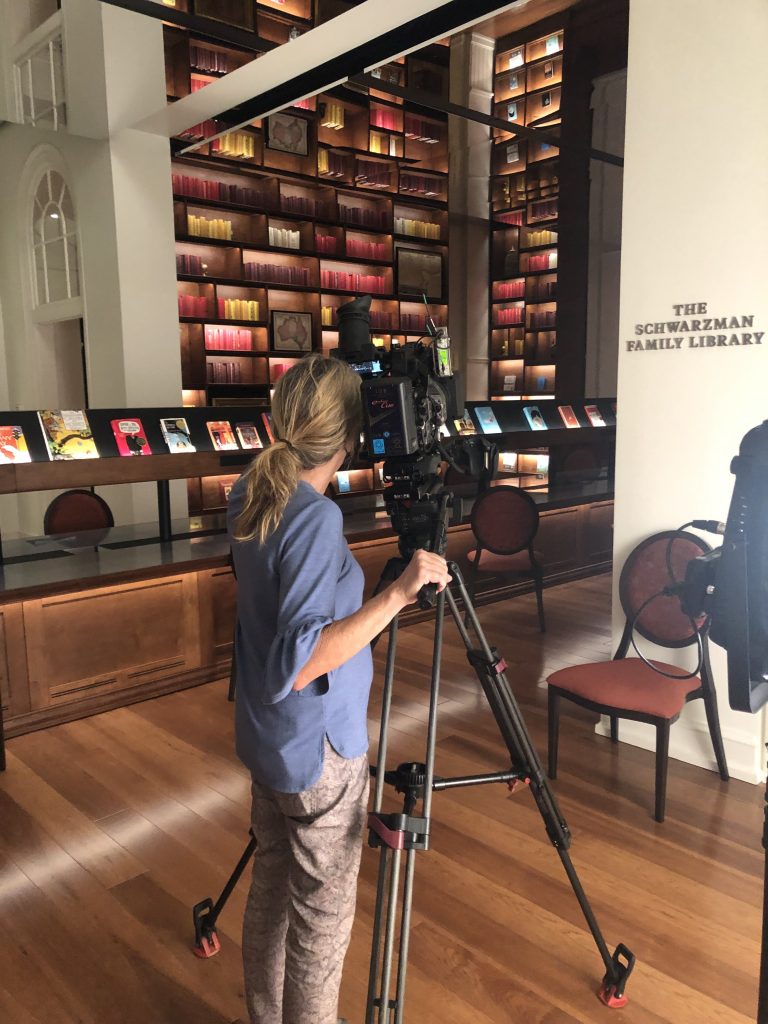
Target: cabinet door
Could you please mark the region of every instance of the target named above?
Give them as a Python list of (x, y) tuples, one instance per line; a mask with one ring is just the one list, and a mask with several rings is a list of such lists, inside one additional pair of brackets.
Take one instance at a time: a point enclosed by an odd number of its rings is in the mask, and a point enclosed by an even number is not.
[(3, 714), (6, 724), (14, 717), (29, 710), (29, 696), (22, 605), (19, 603), (0, 606), (0, 697)]
[(23, 603), (32, 711), (87, 699), (90, 705), (94, 698), (120, 691), (141, 691), (200, 666), (199, 621), (196, 574), (192, 573), (50, 596)]
[(544, 569), (545, 576), (548, 577), (555, 573), (571, 570), (579, 566), (582, 560), (582, 546), (580, 534), (580, 507), (544, 511), (541, 515), (539, 529), (534, 542), (534, 548), (539, 553)]
[(588, 564), (610, 561), (612, 559), (614, 506), (613, 502), (602, 502), (584, 508), (584, 535), (585, 555)]
[(201, 654), (202, 664), (207, 665), (227, 660), (231, 656), (236, 610), (236, 583), (231, 568), (227, 566), (198, 573)]

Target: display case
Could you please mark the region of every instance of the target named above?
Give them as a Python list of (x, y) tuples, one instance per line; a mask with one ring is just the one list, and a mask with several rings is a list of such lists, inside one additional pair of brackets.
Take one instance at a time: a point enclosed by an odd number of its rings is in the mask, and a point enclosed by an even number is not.
[[(528, 139), (494, 127), (490, 194), (492, 227), (489, 396), (493, 399), (553, 398), (556, 392), (557, 324), (559, 155), (556, 146), (546, 140)], [(560, 123), (564, 35), (563, 29), (555, 27), (533, 38), (507, 37), (497, 42), (494, 81), (494, 113), (497, 118), (531, 128), (556, 128)]]

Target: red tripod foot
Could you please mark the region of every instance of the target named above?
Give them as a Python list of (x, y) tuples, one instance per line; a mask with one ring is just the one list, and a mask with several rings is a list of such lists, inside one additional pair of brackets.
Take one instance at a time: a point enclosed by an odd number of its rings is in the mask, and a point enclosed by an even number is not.
[(615, 985), (608, 986), (603, 985), (598, 993), (600, 1000), (609, 1008), (617, 1009), (625, 1007), (629, 1000), (625, 994), (618, 996), (615, 993)]
[(214, 931), (207, 935), (201, 936), (199, 940), (192, 948), (195, 955), (199, 958), (210, 958), (217, 954), (221, 948), (217, 933)]

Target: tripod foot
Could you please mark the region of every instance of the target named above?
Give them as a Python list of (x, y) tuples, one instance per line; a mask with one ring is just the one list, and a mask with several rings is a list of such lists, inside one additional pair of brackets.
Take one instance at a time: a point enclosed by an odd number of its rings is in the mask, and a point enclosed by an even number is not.
[(629, 978), (635, 965), (635, 956), (624, 944), (618, 944), (611, 960), (611, 967), (604, 977), (598, 995), (601, 1001), (610, 1008), (618, 1009), (627, 1005), (628, 1000), (624, 991)]
[(599, 998), (607, 1007), (616, 1009), (621, 1008), (627, 1005), (628, 999), (626, 995), (618, 996), (615, 993), (615, 986), (609, 986), (603, 985), (598, 993)]
[(196, 957), (204, 959), (210, 958), (217, 954), (222, 948), (213, 923), (208, 920), (213, 911), (213, 901), (208, 898), (193, 906), (193, 920), (195, 931), (195, 943), (192, 949)]

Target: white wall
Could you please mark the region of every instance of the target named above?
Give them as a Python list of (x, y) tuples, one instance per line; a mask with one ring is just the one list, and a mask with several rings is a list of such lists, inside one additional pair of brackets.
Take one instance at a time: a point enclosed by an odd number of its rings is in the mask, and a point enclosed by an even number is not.
[[(636, 0), (631, 4), (624, 184), (616, 487), (615, 566), (618, 571), (630, 549), (644, 536), (698, 517), (725, 520), (732, 486), (729, 464), (744, 433), (765, 418), (768, 407), (768, 334), (752, 345), (689, 347), (689, 335), (676, 329), (662, 334), (685, 339), (673, 350), (627, 351), (638, 323), (753, 315), (754, 327), (695, 331), (695, 336), (768, 332), (768, 187), (768, 141), (764, 105), (768, 90), (768, 4), (763, 0)], [(756, 782), (762, 774), (763, 721), (728, 709), (724, 655), (715, 647), (713, 659), (726, 749), (732, 774)], [(713, 765), (701, 700), (689, 706), (672, 732), (672, 755), (697, 763)], [(623, 722), (623, 739), (652, 745), (644, 729)], [(680, 318), (672, 307), (687, 303), (706, 303), (706, 313)], [(616, 603), (613, 629), (618, 640), (623, 618)]]
[[(2, 319), (0, 376), (5, 376), (4, 407), (31, 409), (59, 406), (60, 394), (51, 360), (51, 328), (38, 325), (32, 312), (27, 267), (30, 192), (41, 164), (41, 145), (61, 167), (71, 187), (78, 223), (90, 406), (135, 407), (181, 403), (181, 391), (170, 158), (168, 141), (125, 128), (165, 101), (164, 60), (160, 22), (90, 0), (64, 0), (62, 8), (67, 82), (68, 131), (58, 133), (17, 125), (4, 127), (0, 140), (0, 221), (6, 228), (0, 235), (0, 315)], [(154, 484), (100, 489), (115, 511), (118, 522), (148, 520), (156, 514)], [(2, 499), (0, 521), (4, 531), (41, 532), (42, 512), (50, 496), (42, 495)], [(175, 488), (174, 513), (185, 514), (184, 485)]]

